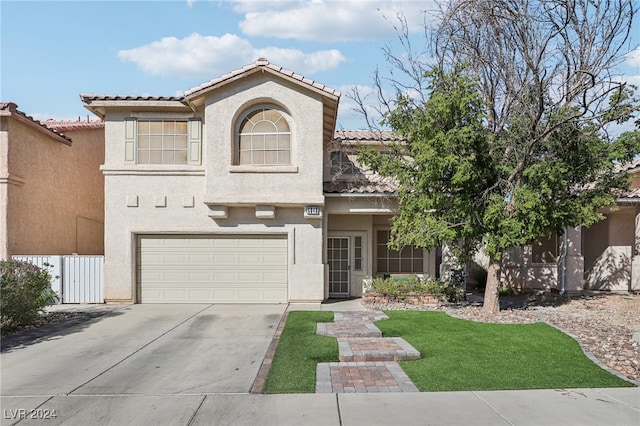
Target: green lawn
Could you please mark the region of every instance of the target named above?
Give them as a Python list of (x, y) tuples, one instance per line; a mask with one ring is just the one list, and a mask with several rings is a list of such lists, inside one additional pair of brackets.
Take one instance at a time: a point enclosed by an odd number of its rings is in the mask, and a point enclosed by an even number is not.
[(315, 393), (316, 377), (316, 364), (324, 362), (338, 362), (338, 347), (336, 338), (316, 335), (316, 326), (317, 322), (333, 322), (333, 312), (303, 311), (293, 311), (288, 314), (286, 324), (279, 341), (273, 361), (262, 393)]
[(515, 325), (479, 323), (453, 318), (442, 312), (387, 311), (390, 320), (375, 322), (385, 337), (402, 337), (421, 352), (422, 359), (399, 363), (420, 391), (498, 390), (509, 389), (619, 387), (634, 385), (600, 368), (583, 354), (577, 342), (565, 334), (544, 323)]
[[(399, 363), (420, 391), (480, 390), (635, 386), (600, 368), (586, 357), (573, 339), (561, 332), (545, 324), (510, 325), (479, 323), (453, 318), (442, 312), (388, 311), (389, 320), (375, 322), (385, 337), (402, 337), (421, 352), (422, 359)], [(338, 361), (337, 339), (315, 335), (316, 322), (332, 322), (333, 312), (290, 312), (276, 352), (264, 390), (265, 393), (299, 393), (315, 391), (316, 363)]]

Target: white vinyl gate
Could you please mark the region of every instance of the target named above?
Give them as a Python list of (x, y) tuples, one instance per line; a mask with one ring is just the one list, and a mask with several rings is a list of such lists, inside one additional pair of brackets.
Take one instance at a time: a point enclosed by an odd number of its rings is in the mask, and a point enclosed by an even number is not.
[(30, 262), (42, 268), (46, 264), (52, 278), (52, 288), (60, 297), (61, 303), (103, 303), (103, 274), (104, 256), (42, 256), (16, 255), (12, 259)]

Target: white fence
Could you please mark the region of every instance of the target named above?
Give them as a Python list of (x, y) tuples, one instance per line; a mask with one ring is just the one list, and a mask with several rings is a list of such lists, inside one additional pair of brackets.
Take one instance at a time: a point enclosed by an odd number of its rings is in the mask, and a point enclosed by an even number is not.
[(42, 268), (46, 263), (52, 278), (52, 288), (60, 297), (61, 303), (103, 303), (103, 274), (104, 256), (40, 256), (16, 255), (12, 259), (30, 262)]

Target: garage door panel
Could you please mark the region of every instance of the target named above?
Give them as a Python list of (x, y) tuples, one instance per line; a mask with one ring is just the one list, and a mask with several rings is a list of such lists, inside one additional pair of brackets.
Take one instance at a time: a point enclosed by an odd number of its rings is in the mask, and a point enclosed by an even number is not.
[(258, 272), (239, 272), (238, 275), (238, 280), (242, 282), (256, 282), (261, 280), (262, 278), (260, 273)]
[(266, 281), (267, 282), (281, 282), (282, 280), (286, 280), (286, 274), (279, 272), (273, 272), (265, 271), (262, 276), (262, 280)]
[(249, 254), (242, 254), (238, 255), (236, 261), (238, 265), (249, 265), (262, 264), (264, 263), (261, 255), (256, 253), (253, 253)]
[(275, 289), (273, 290), (264, 290), (263, 293), (263, 298), (266, 299), (275, 301), (276, 300), (280, 300), (285, 299), (287, 298), (287, 294), (286, 290)]
[(190, 254), (189, 257), (188, 261), (189, 265), (210, 265), (214, 260), (214, 256), (210, 254), (204, 253), (197, 253), (193, 254)]
[(278, 254), (265, 254), (263, 258), (263, 264), (267, 264), (274, 265), (274, 264), (281, 265), (286, 265), (287, 263), (287, 259), (286, 255)]
[(219, 265), (238, 265), (237, 256), (238, 255), (226, 254), (215, 254), (213, 257), (212, 262)]
[(178, 303), (182, 302), (203, 303), (246, 303), (257, 302), (282, 303), (287, 301), (288, 258), (287, 253), (287, 239), (283, 236), (188, 236), (143, 236), (139, 238), (138, 272), (141, 303)]

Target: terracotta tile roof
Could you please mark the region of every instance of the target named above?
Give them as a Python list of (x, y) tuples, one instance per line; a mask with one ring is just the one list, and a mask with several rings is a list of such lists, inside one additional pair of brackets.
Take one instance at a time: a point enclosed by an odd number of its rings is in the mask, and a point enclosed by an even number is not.
[(120, 100), (133, 101), (182, 101), (183, 97), (168, 96), (132, 95), (115, 95), (93, 94), (80, 94), (81, 99), (84, 101), (116, 101)]
[(100, 120), (91, 120), (87, 117), (87, 121), (82, 121), (79, 116), (78, 121), (70, 120), (58, 120), (50, 119), (42, 121), (42, 123), (49, 128), (56, 130), (60, 132), (64, 132), (77, 130), (94, 129), (103, 129), (105, 125), (104, 121)]
[(640, 201), (640, 188), (633, 188), (635, 189), (631, 189), (617, 198), (632, 199), (636, 199)]
[(364, 179), (351, 181), (342, 180), (327, 182), (323, 182), (323, 190), (325, 194), (339, 194), (364, 195), (368, 194), (373, 195), (394, 195), (397, 189), (397, 183), (390, 181)]
[(394, 142), (398, 143), (403, 141), (404, 139), (391, 130), (339, 130), (334, 133), (334, 143), (353, 145), (354, 144), (377, 144), (381, 143), (385, 144)]
[(272, 64), (266, 58), (260, 58), (255, 63), (247, 65), (241, 68), (228, 73), (185, 91), (185, 97), (191, 97), (201, 92), (226, 82), (231, 81), (242, 75), (261, 69), (266, 70), (303, 83), (336, 98), (340, 98), (340, 92), (330, 88), (313, 80), (285, 69), (282, 67)]
[(395, 142), (402, 142), (402, 138), (392, 131), (388, 130), (339, 130), (334, 133), (333, 146), (329, 148), (338, 150), (346, 149), (347, 157), (353, 164), (358, 172), (355, 176), (351, 175), (337, 176), (331, 181), (323, 183), (324, 194), (375, 195), (379, 196), (383, 195), (387, 196), (394, 195), (397, 190), (397, 183), (394, 179), (384, 178), (371, 172), (368, 172), (357, 164), (356, 156), (352, 150), (354, 145), (384, 145)]
[(37, 120), (32, 117), (27, 115), (23, 112), (17, 109), (18, 105), (12, 102), (0, 102), (0, 111), (5, 111), (11, 114), (15, 114), (28, 122), (29, 122), (47, 132), (51, 133), (62, 140), (64, 143), (71, 144), (72, 140), (57, 129), (49, 127), (45, 124)]
[(640, 169), (640, 158), (637, 159), (629, 163), (622, 165), (618, 166), (621, 171), (629, 172), (636, 169)]

